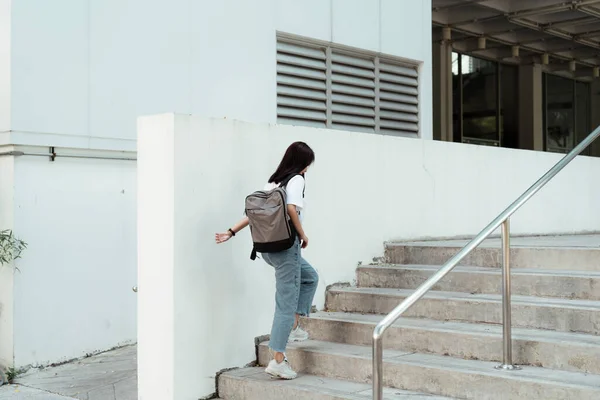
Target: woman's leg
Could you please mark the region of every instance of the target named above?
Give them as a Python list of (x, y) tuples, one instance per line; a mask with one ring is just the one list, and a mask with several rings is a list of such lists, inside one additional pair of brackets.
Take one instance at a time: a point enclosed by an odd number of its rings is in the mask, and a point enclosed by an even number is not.
[(318, 285), (319, 279), (318, 274), (316, 271), (307, 261), (300, 257), (300, 271), (301, 275), (300, 284), (300, 290), (296, 313), (296, 324), (297, 326), (298, 316), (309, 316), (312, 308), (313, 301)]
[(300, 258), (300, 252), (299, 245), (295, 245), (290, 249), (284, 252), (276, 253), (262, 254), (266, 262), (275, 268), (276, 286), (276, 306), (272, 328), (270, 342), (270, 348), (275, 354), (275, 358), (278, 363), (283, 362), (285, 349), (288, 341), (289, 336), (295, 323), (295, 315), (300, 294), (301, 281)]

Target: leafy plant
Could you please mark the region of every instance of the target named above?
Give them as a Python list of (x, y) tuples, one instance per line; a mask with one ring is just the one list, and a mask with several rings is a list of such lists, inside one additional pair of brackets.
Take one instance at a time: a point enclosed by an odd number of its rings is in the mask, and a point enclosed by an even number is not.
[(27, 248), (27, 243), (15, 237), (11, 230), (0, 231), (0, 266), (7, 264), (21, 257), (21, 253)]
[(6, 373), (7, 382), (9, 383), (13, 383), (14, 379), (16, 379), (19, 375), (23, 373), (25, 371), (14, 369), (16, 368), (12, 367), (8, 369)]

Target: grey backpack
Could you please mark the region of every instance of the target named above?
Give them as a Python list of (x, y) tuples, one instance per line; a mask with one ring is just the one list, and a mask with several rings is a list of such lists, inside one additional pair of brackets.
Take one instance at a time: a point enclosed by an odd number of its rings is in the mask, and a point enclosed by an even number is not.
[(294, 245), (297, 235), (297, 233), (289, 216), (287, 211), (286, 192), (285, 188), (291, 179), (300, 174), (294, 174), (282, 181), (279, 186), (269, 191), (258, 191), (253, 193), (246, 197), (245, 204), (245, 212), (249, 220), (252, 238), (254, 245), (250, 259), (255, 260), (257, 252), (264, 253), (274, 253), (284, 251), (290, 248)]

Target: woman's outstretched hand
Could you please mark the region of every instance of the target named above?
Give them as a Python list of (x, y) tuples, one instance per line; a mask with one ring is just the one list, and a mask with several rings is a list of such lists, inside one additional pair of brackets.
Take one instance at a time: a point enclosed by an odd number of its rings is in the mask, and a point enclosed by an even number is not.
[(249, 225), (249, 220), (247, 216), (243, 217), (238, 223), (231, 227), (227, 232), (223, 233), (215, 233), (215, 240), (217, 244), (225, 243), (226, 242)]
[(219, 244), (227, 242), (232, 236), (230, 232), (225, 232), (227, 233), (216, 233), (215, 236), (215, 240), (217, 244)]

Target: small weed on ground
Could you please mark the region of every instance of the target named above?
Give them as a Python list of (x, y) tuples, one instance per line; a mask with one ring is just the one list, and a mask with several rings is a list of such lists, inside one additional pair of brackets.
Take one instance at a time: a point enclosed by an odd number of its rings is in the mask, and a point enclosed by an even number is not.
[(10, 367), (6, 372), (6, 378), (8, 383), (13, 383), (13, 382), (18, 376), (24, 372), (23, 370), (18, 370), (13, 367)]

